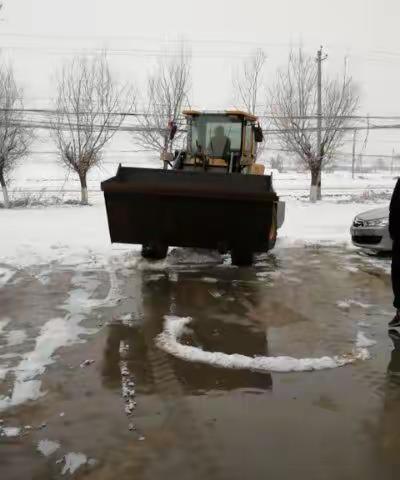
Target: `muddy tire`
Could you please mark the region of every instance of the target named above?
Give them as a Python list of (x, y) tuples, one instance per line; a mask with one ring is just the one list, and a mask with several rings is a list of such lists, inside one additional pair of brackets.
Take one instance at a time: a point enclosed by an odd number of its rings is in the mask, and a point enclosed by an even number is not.
[(167, 254), (168, 250), (168, 246), (165, 245), (160, 243), (152, 242), (151, 243), (145, 244), (142, 245), (142, 249), (141, 254), (143, 258), (154, 260), (161, 260), (165, 258)]
[(250, 250), (245, 249), (241, 248), (234, 248), (231, 252), (231, 259), (232, 265), (239, 266), (251, 266), (253, 263), (254, 257), (254, 253)]

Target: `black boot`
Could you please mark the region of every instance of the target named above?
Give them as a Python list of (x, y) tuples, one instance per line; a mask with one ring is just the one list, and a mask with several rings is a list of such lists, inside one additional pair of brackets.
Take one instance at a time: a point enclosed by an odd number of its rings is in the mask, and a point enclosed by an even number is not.
[(398, 309), (397, 312), (393, 319), (389, 322), (389, 327), (391, 328), (400, 327), (400, 313)]

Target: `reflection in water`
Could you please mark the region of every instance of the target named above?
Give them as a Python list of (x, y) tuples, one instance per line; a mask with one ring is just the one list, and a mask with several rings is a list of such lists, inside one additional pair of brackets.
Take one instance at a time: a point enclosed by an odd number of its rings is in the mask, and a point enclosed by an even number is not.
[(390, 382), (400, 385), (400, 334), (397, 330), (391, 329), (389, 332), (389, 336), (393, 343), (394, 348), (391, 353), (391, 358), (390, 362), (388, 366), (388, 374)]
[[(141, 292), (141, 318), (133, 319), (132, 326), (114, 324), (109, 326), (108, 336), (103, 360), (102, 373), (104, 385), (112, 389), (119, 388), (121, 384), (120, 365), (122, 358), (120, 350), (121, 341), (128, 346), (122, 357), (128, 364), (129, 370), (135, 375), (137, 392), (148, 393), (154, 390), (152, 370), (149, 359), (149, 348), (153, 348), (154, 338), (161, 332), (165, 315), (191, 316), (193, 320), (191, 327), (183, 341), (208, 351), (219, 351), (227, 353), (239, 353), (247, 356), (260, 355), (268, 355), (268, 347), (265, 324), (249, 314), (248, 305), (258, 306), (261, 302), (260, 293), (254, 272), (248, 271), (242, 274), (242, 285), (231, 282), (235, 272), (231, 271), (218, 276), (223, 282), (212, 283), (204, 280), (204, 274), (188, 273), (179, 273), (179, 281), (170, 281), (167, 276), (154, 279), (154, 274), (143, 272)], [(202, 364), (195, 364), (168, 357), (174, 373), (184, 392), (191, 394), (201, 394), (216, 390), (232, 390), (236, 389), (257, 390), (272, 389), (272, 378), (269, 374), (219, 368)]]
[[(381, 443), (382, 453), (386, 464), (400, 466), (400, 333), (393, 329), (388, 331), (394, 347), (391, 353), (390, 361), (387, 370), (387, 376), (385, 388), (385, 394), (381, 426), (382, 430)], [(398, 475), (394, 475), (393, 478), (398, 478)]]

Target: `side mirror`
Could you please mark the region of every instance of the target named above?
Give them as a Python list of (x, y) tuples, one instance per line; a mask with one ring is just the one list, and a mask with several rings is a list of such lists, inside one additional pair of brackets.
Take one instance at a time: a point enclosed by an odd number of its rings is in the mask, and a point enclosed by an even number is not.
[(262, 128), (259, 124), (253, 126), (254, 138), (256, 143), (261, 143), (264, 139), (263, 130), (262, 132)]

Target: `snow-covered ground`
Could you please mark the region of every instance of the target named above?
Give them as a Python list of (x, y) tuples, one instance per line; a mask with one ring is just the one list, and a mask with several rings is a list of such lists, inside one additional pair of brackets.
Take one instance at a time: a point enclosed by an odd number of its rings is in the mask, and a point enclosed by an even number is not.
[[(28, 265), (48, 263), (53, 261), (70, 264), (80, 263), (83, 258), (96, 256), (97, 261), (106, 261), (111, 257), (118, 256), (138, 247), (110, 244), (104, 199), (99, 195), (94, 197), (92, 206), (87, 207), (63, 205), (59, 206), (18, 208), (8, 210), (0, 209), (1, 234), (0, 239), (0, 263), (11, 263), (22, 267)], [(350, 242), (349, 228), (355, 215), (365, 210), (388, 203), (384, 200), (379, 202), (363, 201), (341, 203), (333, 199), (324, 200), (312, 205), (308, 201), (292, 198), (283, 198), (286, 202), (286, 215), (285, 222), (279, 233), (277, 248), (294, 244), (301, 244), (305, 242), (319, 243), (334, 242), (346, 243)]]
[[(18, 208), (7, 211), (0, 208), (0, 263), (12, 263), (21, 266), (54, 261), (72, 264), (81, 262), (83, 258), (96, 256), (97, 262), (132, 251), (133, 247), (110, 244), (104, 202), (99, 183), (114, 174), (118, 163), (106, 155), (103, 167), (92, 171), (89, 181), (91, 207), (61, 205), (44, 207)], [(353, 217), (361, 211), (387, 204), (395, 182), (394, 176), (388, 173), (358, 175), (352, 180), (350, 172), (324, 173), (323, 180), (324, 201), (311, 205), (307, 200), (310, 180), (308, 174), (295, 172), (281, 173), (273, 171), (273, 180), (276, 191), (286, 203), (286, 217), (284, 225), (280, 231), (277, 248), (291, 244), (301, 244), (305, 242), (350, 242), (349, 230)], [(63, 168), (55, 162), (55, 153), (30, 157), (14, 174), (11, 197), (20, 197), (26, 195), (39, 195), (45, 203), (52, 195), (66, 199), (79, 199), (79, 183), (73, 173), (67, 176)], [(142, 153), (130, 154), (120, 157), (124, 165), (158, 167), (157, 156)]]

